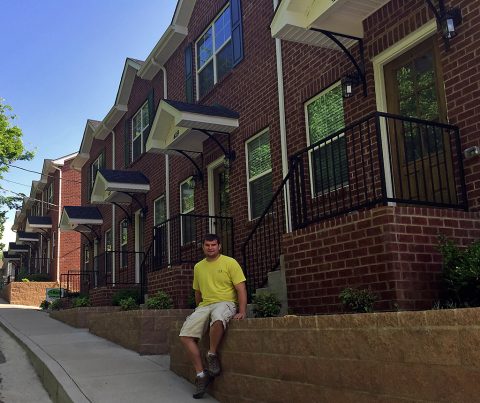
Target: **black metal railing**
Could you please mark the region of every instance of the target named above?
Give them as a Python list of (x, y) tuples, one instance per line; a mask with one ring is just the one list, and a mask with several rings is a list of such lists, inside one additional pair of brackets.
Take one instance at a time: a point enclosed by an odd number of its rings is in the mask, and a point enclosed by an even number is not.
[(120, 285), (132, 285), (139, 284), (140, 280), (140, 268), (145, 256), (145, 252), (117, 251), (108, 251), (98, 255), (94, 259), (94, 271), (98, 273), (98, 286), (108, 286), (113, 284)]
[(62, 297), (68, 297), (77, 294), (82, 294), (87, 295), (90, 289), (97, 287), (98, 283), (98, 272), (94, 271), (69, 271), (60, 275), (60, 288), (63, 290)]
[(159, 224), (153, 228), (153, 241), (147, 251), (140, 271), (142, 276), (142, 290), (146, 289), (147, 274), (172, 265), (188, 264), (192, 264), (196, 263), (204, 257), (202, 249), (202, 242), (206, 234), (211, 233), (215, 233), (220, 237), (222, 244), (222, 253), (231, 256), (234, 254), (234, 236), (233, 217), (228, 217), (214, 216), (195, 214), (179, 214)]
[[(242, 249), (244, 267), (247, 273), (247, 283), (250, 294), (266, 282), (268, 272), (277, 268), (281, 252), (281, 241), (288, 219), (293, 230), (299, 229), (328, 218), (377, 205), (391, 203), (461, 209), (468, 209), (460, 140), (458, 127), (435, 122), (377, 112), (330, 135), (290, 157), (290, 169), (265, 210), (246, 239)], [(285, 217), (285, 196), (287, 191), (291, 217)]]
[(52, 263), (52, 259), (48, 258), (30, 258), (28, 261), (28, 270), (30, 274), (46, 274), (50, 272), (51, 265)]

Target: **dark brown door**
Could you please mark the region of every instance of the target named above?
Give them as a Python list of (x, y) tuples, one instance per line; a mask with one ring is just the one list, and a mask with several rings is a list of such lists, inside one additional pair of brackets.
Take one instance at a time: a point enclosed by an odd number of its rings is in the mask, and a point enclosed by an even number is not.
[(220, 238), (222, 242), (223, 253), (231, 256), (233, 253), (233, 246), (231, 243), (231, 233), (232, 235), (231, 221), (226, 218), (230, 217), (230, 194), (229, 196), (230, 181), (229, 170), (227, 169), (222, 164), (213, 169), (213, 186), (214, 214), (217, 218), (213, 219), (213, 224), (214, 228), (212, 229)]
[[(395, 120), (388, 125), (394, 185), (396, 197), (404, 199), (437, 202), (456, 202), (455, 198), (450, 141), (449, 132), (433, 125), (426, 125), (408, 121)], [(384, 70), (385, 74), (388, 111), (394, 114), (436, 122), (446, 123), (446, 109), (444, 89), (435, 38), (430, 38), (385, 66)]]

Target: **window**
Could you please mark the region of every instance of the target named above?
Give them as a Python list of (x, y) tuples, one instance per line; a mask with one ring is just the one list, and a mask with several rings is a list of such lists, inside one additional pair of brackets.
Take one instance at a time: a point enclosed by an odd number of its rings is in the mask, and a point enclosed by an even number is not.
[(271, 156), (269, 137), (269, 131), (265, 130), (251, 139), (246, 143), (247, 167), (248, 192), (249, 198), (249, 213), (250, 219), (258, 218), (263, 212), (271, 200), (273, 194), (272, 189), (272, 179)]
[(50, 183), (44, 193), (45, 193), (45, 198), (47, 202), (46, 209), (46, 211), (50, 210), (53, 206), (53, 196), (54, 198), (53, 191), (53, 183), (54, 182)]
[(181, 220), (182, 244), (186, 244), (194, 241), (195, 237), (195, 225), (194, 216), (185, 215), (194, 211), (194, 185), (193, 178), (191, 177), (180, 184), (180, 191), (181, 215), (182, 213)]
[(154, 226), (155, 226), (162, 223), (166, 221), (166, 206), (165, 195), (163, 195), (154, 201)]
[(229, 4), (206, 30), (196, 43), (196, 54), (197, 80), (198, 86), (197, 91), (199, 98), (203, 97), (206, 93), (232, 69), (233, 65), (232, 37), (231, 14), (231, 9)]
[(128, 239), (128, 221), (125, 219), (120, 222), (120, 229), (119, 233), (120, 237), (120, 268), (124, 268), (127, 267), (128, 263), (127, 247)]
[(111, 229), (110, 229), (105, 232), (105, 252), (111, 252), (113, 249), (113, 244), (112, 233)]
[(88, 268), (90, 260), (90, 249), (88, 245), (85, 245), (84, 248), (84, 271), (88, 271)]
[(311, 151), (310, 158), (310, 166), (312, 178), (313, 194), (319, 194), (334, 190), (343, 186), (348, 185), (348, 165), (346, 149), (346, 140), (343, 134), (334, 137), (322, 142), (327, 137), (341, 129), (345, 126), (342, 94), (340, 82), (321, 93), (312, 100), (308, 101), (305, 106), (306, 112), (308, 141), (310, 145), (320, 143)]
[(90, 169), (90, 192), (93, 187), (96, 177), (96, 175), (99, 169), (101, 169), (105, 168), (105, 161), (104, 152), (97, 157), (97, 159), (91, 164)]
[(136, 160), (144, 151), (144, 147), (147, 137), (150, 124), (149, 108), (149, 104), (147, 100), (143, 105), (132, 118), (132, 131), (131, 135), (132, 153), (132, 161)]

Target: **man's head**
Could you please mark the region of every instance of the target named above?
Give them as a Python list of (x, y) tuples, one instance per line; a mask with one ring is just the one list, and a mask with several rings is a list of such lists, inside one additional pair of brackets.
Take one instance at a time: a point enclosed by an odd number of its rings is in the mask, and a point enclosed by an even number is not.
[(215, 259), (220, 255), (221, 245), (220, 238), (215, 234), (208, 234), (204, 237), (203, 244), (203, 249), (205, 256), (207, 260), (211, 260)]

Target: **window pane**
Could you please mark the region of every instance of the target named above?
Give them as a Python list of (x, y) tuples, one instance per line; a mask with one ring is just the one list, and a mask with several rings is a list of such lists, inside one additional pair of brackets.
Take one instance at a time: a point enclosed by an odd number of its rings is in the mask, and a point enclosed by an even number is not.
[(272, 173), (270, 172), (251, 182), (250, 183), (250, 202), (252, 219), (259, 217), (263, 212), (271, 200), (273, 194), (272, 189)]
[(154, 225), (157, 225), (164, 222), (166, 219), (166, 210), (165, 199), (166, 198), (162, 197), (155, 201), (155, 212)]
[(133, 119), (132, 126), (132, 138), (135, 138), (141, 134), (141, 116), (138, 112)]
[(191, 211), (194, 210), (194, 190), (190, 184), (189, 182), (188, 182), (181, 185), (181, 211), (182, 213), (186, 213)]
[(142, 141), (142, 136), (140, 136), (133, 140), (132, 151), (132, 156), (133, 160), (135, 160), (139, 157), (141, 153)]
[(196, 237), (195, 236), (195, 218), (191, 216), (182, 216), (182, 244), (186, 244), (194, 241)]
[(231, 26), (230, 7), (228, 7), (216, 21), (214, 25), (215, 27), (215, 49), (219, 49), (231, 36)]
[(344, 119), (343, 100), (342, 95), (341, 86), (337, 86), (322, 95), (314, 101), (310, 103), (307, 107), (310, 143), (313, 144), (322, 139), (332, 134), (341, 129), (345, 126)]
[(348, 164), (346, 150), (346, 143), (345, 136), (334, 140), (314, 150), (312, 159), (314, 178), (314, 193), (322, 193), (333, 190), (341, 186), (348, 184)]
[(141, 112), (142, 118), (142, 123), (141, 130), (143, 131), (149, 124), (149, 116), (148, 103), (146, 103), (142, 108)]
[(199, 70), (203, 66), (212, 55), (213, 52), (212, 29), (211, 26), (204, 35), (197, 43), (197, 63)]
[(204, 69), (200, 72), (198, 76), (199, 80), (199, 94), (200, 98), (204, 95), (213, 87), (214, 83), (214, 75), (213, 62), (212, 60), (209, 64), (204, 67)]
[(221, 80), (232, 68), (233, 62), (233, 56), (232, 43), (231, 41), (217, 54), (217, 81)]
[(251, 179), (264, 172), (271, 169), (271, 159), (269, 139), (269, 132), (267, 131), (249, 142), (247, 147), (248, 149), (248, 162), (249, 178)]

